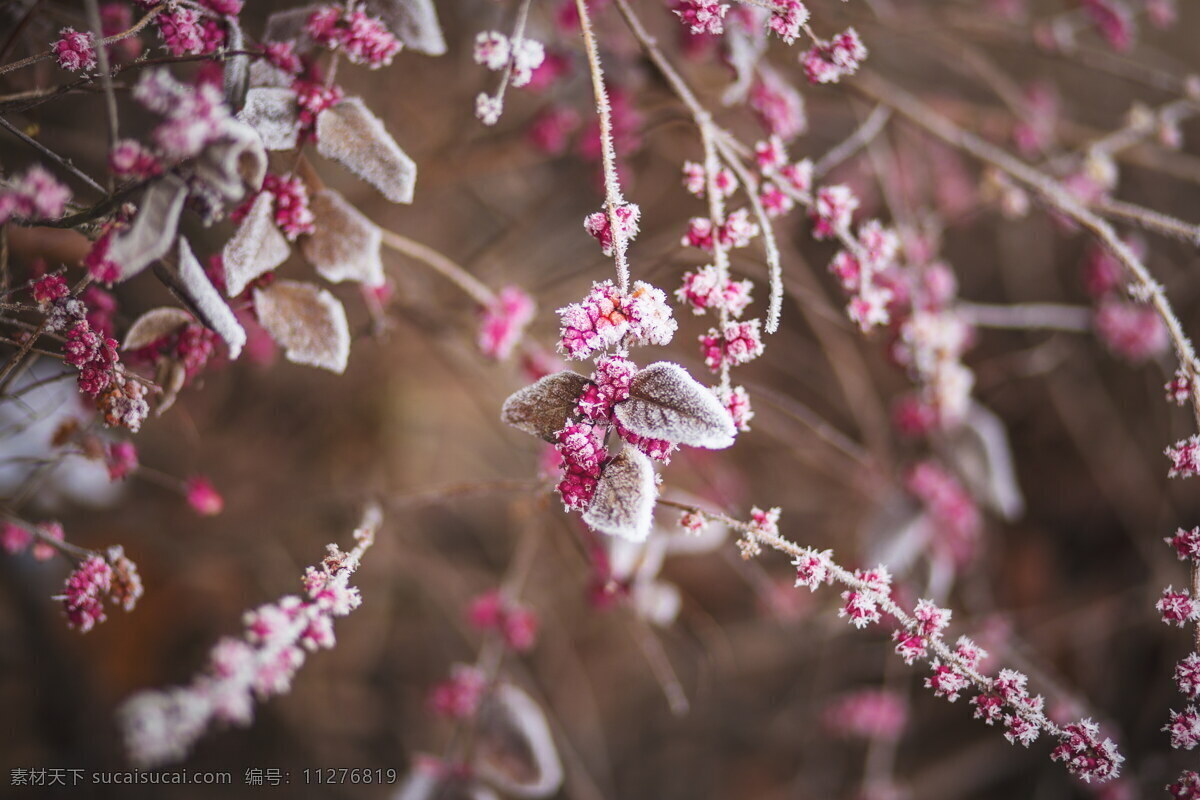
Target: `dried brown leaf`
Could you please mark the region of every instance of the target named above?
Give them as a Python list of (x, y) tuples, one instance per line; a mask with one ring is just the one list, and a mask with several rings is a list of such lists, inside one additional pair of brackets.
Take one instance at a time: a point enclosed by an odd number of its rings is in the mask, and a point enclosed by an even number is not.
[(222, 139), (207, 147), (195, 163), (195, 175), (230, 204), (238, 202), (246, 195), (247, 190), (256, 191), (261, 187), (267, 168), (267, 155), (259, 134), (249, 125), (236, 121), (227, 121)]
[(563, 429), (573, 412), (579, 397), (590, 382), (586, 377), (568, 370), (564, 370), (544, 377), (511, 395), (504, 403), (501, 413), (501, 421), (550, 442), (555, 442), (557, 432)]
[(583, 515), (583, 521), (596, 531), (642, 542), (650, 533), (657, 493), (653, 468), (649, 458), (636, 449), (627, 445), (622, 452), (604, 467), (592, 502)]
[(355, 281), (371, 286), (380, 286), (385, 282), (381, 254), (382, 236), (378, 227), (334, 190), (325, 189), (313, 194), (310, 207), (315, 219), (315, 231), (301, 240), (301, 249), (305, 257), (324, 278), (332, 282)]
[(223, 252), (227, 294), (232, 297), (240, 295), (251, 281), (272, 270), (284, 262), (290, 254), (290, 246), (283, 234), (279, 231), (274, 221), (274, 200), (271, 192), (262, 192), (256, 199), (236, 232), (226, 244)]
[(563, 770), (545, 715), (537, 703), (525, 692), (510, 684), (501, 684), (482, 700), (478, 713), (473, 765), (478, 776), (508, 794), (520, 798), (543, 798), (554, 794), (562, 784)]
[(637, 435), (709, 449), (721, 449), (733, 445), (736, 429), (731, 416), (712, 391), (692, 378), (682, 366), (669, 362), (657, 362), (639, 371), (632, 380), (628, 399), (616, 405), (615, 414), (620, 423)]
[(321, 155), (340, 162), (352, 172), (375, 187), (392, 202), (412, 203), (417, 173), (416, 163), (401, 150), (379, 119), (367, 108), (360, 98), (354, 97), (345, 100), (321, 113), (317, 118), (318, 151)]
[(194, 321), (192, 315), (177, 307), (159, 307), (143, 313), (131, 326), (123, 339), (122, 349), (128, 351), (140, 349), (178, 332)]
[(254, 302), (259, 321), (276, 342), (282, 346), (289, 361), (322, 368), (341, 374), (346, 367), (350, 348), (350, 333), (345, 311), (341, 303), (329, 292), (313, 284), (278, 279), (270, 286), (254, 291)]
[(169, 252), (175, 240), (178, 223), (187, 194), (187, 185), (176, 175), (167, 175), (150, 185), (144, 194), (131, 226), (112, 238), (107, 257), (121, 267), (120, 279), (125, 280), (139, 273), (153, 262), (161, 258)]

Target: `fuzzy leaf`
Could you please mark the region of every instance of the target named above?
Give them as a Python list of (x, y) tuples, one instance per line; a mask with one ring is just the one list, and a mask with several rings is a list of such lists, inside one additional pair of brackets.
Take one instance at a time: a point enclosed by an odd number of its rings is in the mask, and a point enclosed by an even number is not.
[(639, 371), (632, 379), (629, 398), (616, 405), (614, 411), (620, 423), (637, 435), (698, 447), (720, 449), (732, 446), (737, 430), (732, 418), (713, 392), (692, 378), (682, 366), (669, 362), (657, 362)]
[(504, 403), (501, 413), (501, 421), (553, 443), (558, 432), (564, 428), (573, 412), (579, 397), (590, 382), (586, 377), (567, 370), (544, 377), (511, 395)]
[(651, 531), (656, 494), (654, 471), (649, 458), (628, 444), (622, 452), (604, 467), (592, 502), (583, 515), (583, 521), (596, 531), (637, 541), (644, 541)]
[(247, 91), (245, 104), (238, 116), (240, 120), (254, 128), (262, 139), (263, 146), (268, 150), (277, 151), (297, 148), (299, 127), (297, 98), (295, 93), (289, 88), (256, 87)]
[[(249, 55), (232, 55), (224, 59), (224, 90), (227, 103), (233, 108), (239, 108), (244, 101), (248, 85)], [(236, 52), (245, 51), (245, 37), (236, 16), (226, 16), (223, 20), (227, 32), (226, 49)]]
[(335, 191), (324, 189), (311, 196), (310, 208), (315, 218), (315, 231), (301, 240), (301, 249), (305, 257), (325, 279), (335, 283), (348, 280), (356, 281), (371, 286), (381, 286), (385, 281), (381, 256), (382, 235), (378, 227)]
[(323, 7), (323, 4), (314, 4), (306, 6), (283, 10), (270, 14), (265, 23), (262, 41), (293, 41), (297, 53), (302, 53), (312, 48), (313, 42), (306, 29), (306, 23), (313, 12)]
[(267, 154), (259, 134), (249, 125), (236, 121), (228, 121), (225, 126), (223, 138), (205, 149), (194, 165), (196, 177), (222, 196), (227, 203), (238, 203), (246, 194), (247, 189), (258, 191), (263, 182), (267, 167)]
[(510, 684), (501, 684), (481, 702), (477, 717), (477, 733), (473, 764), (477, 775), (507, 794), (521, 798), (543, 798), (554, 794), (562, 784), (563, 770), (545, 715), (537, 703), (522, 690)]
[(127, 351), (138, 350), (176, 333), (193, 322), (193, 317), (182, 309), (175, 307), (159, 307), (143, 313), (131, 326), (124, 337), (122, 349)]
[(254, 302), (259, 320), (274, 340), (283, 347), (288, 361), (322, 368), (341, 374), (347, 365), (350, 346), (350, 331), (343, 306), (331, 293), (312, 284), (279, 279), (266, 288), (254, 290)]
[(974, 402), (967, 413), (965, 423), (950, 435), (950, 457), (972, 493), (1005, 519), (1010, 521), (1019, 517), (1024, 511), (1024, 499), (1016, 478), (1013, 459), (1004, 423), (992, 411)]
[(113, 237), (107, 257), (121, 267), (121, 280), (132, 277), (169, 252), (175, 240), (178, 223), (187, 194), (187, 185), (176, 175), (168, 175), (151, 184), (144, 194), (130, 228)]
[(248, 337), (233, 311), (214, 286), (186, 240), (181, 236), (179, 246), (179, 259), (177, 277), (179, 285), (172, 287), (192, 309), (201, 322), (216, 333), (226, 343), (229, 360), (237, 360)]
[(407, 48), (432, 56), (439, 56), (445, 54), (447, 47), (437, 16), (433, 0), (367, 0), (366, 8), (369, 14), (379, 16), (391, 31)]
[(283, 234), (277, 228), (274, 221), (274, 199), (270, 192), (262, 192), (255, 200), (239, 228), (226, 244), (223, 255), (226, 277), (226, 292), (231, 298), (240, 295), (251, 281), (272, 270), (287, 260), (290, 253), (290, 246)]
[(387, 199), (397, 203), (412, 203), (417, 173), (416, 163), (401, 150), (379, 119), (367, 108), (360, 98), (354, 97), (345, 100), (321, 113), (317, 118), (318, 152), (323, 156), (340, 162), (352, 172), (378, 189)]

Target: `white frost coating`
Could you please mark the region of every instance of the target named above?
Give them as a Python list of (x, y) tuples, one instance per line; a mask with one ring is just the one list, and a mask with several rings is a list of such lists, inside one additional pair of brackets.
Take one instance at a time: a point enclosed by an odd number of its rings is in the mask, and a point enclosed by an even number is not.
[(472, 766), (480, 777), (499, 788), (503, 793), (522, 798), (543, 798), (554, 794), (562, 784), (563, 768), (545, 716), (539, 705), (522, 690), (504, 682), (482, 701), (477, 718), (477, 732)]
[(216, 332), (227, 345), (229, 360), (237, 360), (247, 340), (245, 331), (232, 310), (214, 286), (196, 257), (186, 239), (181, 237), (179, 247), (179, 275), (182, 292), (195, 308), (203, 323)]
[(407, 47), (415, 51), (432, 56), (439, 56), (445, 54), (447, 47), (437, 16), (433, 0), (367, 0), (366, 8), (369, 14), (379, 16), (395, 36)]
[(238, 115), (238, 119), (254, 128), (262, 139), (263, 145), (268, 151), (289, 150), (297, 147), (299, 135), (298, 108), (296, 95), (290, 88), (263, 88), (251, 88), (247, 93), (244, 107)]
[(226, 291), (228, 296), (234, 297), (242, 293), (250, 282), (286, 261), (290, 253), (290, 246), (283, 234), (279, 231), (274, 221), (274, 198), (270, 192), (262, 192), (254, 202), (239, 228), (227, 243), (223, 252), (223, 257), (226, 274)]
[(187, 188), (181, 179), (173, 175), (168, 175), (150, 185), (144, 194), (137, 213), (130, 228), (113, 237), (108, 252), (108, 259), (120, 266), (120, 279), (125, 280), (141, 272), (151, 263), (167, 254), (174, 242), (179, 219), (187, 193)]
[(340, 162), (352, 172), (375, 187), (393, 203), (412, 203), (417, 173), (416, 163), (402, 151), (377, 117), (365, 106), (360, 98), (354, 97), (345, 100), (321, 113), (317, 118), (318, 152), (323, 156)]
[(339, 374), (344, 371), (348, 361), (350, 346), (350, 331), (344, 308), (340, 302), (329, 292), (313, 284), (284, 280), (279, 280), (264, 289), (254, 290), (254, 301), (260, 322), (275, 341), (282, 346), (289, 361), (325, 369)]
[(712, 391), (692, 378), (682, 366), (669, 362), (657, 362), (638, 372), (632, 379), (629, 398), (617, 404), (614, 410), (620, 423), (637, 435), (708, 449), (723, 449), (733, 444), (737, 432), (732, 417)]
[(385, 281), (381, 255), (382, 235), (378, 227), (335, 191), (324, 189), (311, 196), (310, 208), (314, 216), (314, 232), (301, 240), (301, 249), (304, 256), (325, 279), (335, 283), (350, 280), (374, 287), (383, 285)]
[(584, 522), (596, 531), (642, 542), (650, 533), (657, 494), (653, 469), (649, 458), (628, 444), (617, 457), (604, 467), (592, 503), (582, 516)]
[(578, 399), (590, 382), (586, 377), (568, 370), (564, 370), (544, 377), (512, 394), (504, 403), (501, 412), (502, 421), (525, 432), (542, 438), (548, 442), (555, 443), (557, 432), (563, 429), (574, 412)]
[(175, 307), (158, 307), (144, 313), (131, 325), (120, 347), (125, 351), (138, 350), (175, 333), (193, 322), (193, 317), (182, 309)]

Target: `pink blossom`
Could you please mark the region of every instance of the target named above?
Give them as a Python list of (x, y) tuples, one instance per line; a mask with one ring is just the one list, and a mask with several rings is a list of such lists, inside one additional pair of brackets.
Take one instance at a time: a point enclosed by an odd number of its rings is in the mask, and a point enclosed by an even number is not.
[(195, 512), (203, 516), (213, 516), (221, 513), (224, 507), (224, 500), (209, 480), (202, 476), (193, 476), (187, 480), (186, 487), (187, 502)]
[(1143, 361), (1165, 352), (1169, 345), (1168, 331), (1155, 309), (1146, 305), (1116, 300), (1107, 300), (1102, 303), (1096, 313), (1095, 322), (1097, 334), (1113, 353), (1134, 362)]
[(1169, 795), (1177, 800), (1200, 800), (1200, 774), (1194, 771), (1184, 770), (1176, 782), (1167, 786), (1166, 789)]
[(480, 328), (477, 342), (482, 353), (489, 358), (500, 360), (507, 359), (523, 335), (526, 327), (533, 318), (535, 310), (535, 305), (531, 297), (518, 287), (509, 285), (503, 288), (481, 312)]
[(624, 357), (603, 357), (596, 362), (596, 366), (591, 376), (591, 383), (580, 396), (576, 411), (587, 419), (597, 422), (607, 421), (611, 419), (614, 406), (629, 397), (629, 390), (633, 377), (637, 371), (637, 365)]
[(455, 665), (452, 669), (451, 677), (445, 681), (434, 686), (430, 693), (429, 704), (435, 714), (451, 719), (466, 719), (474, 716), (485, 691), (487, 683), (485, 674), (476, 668), (463, 665)]
[(125, 139), (115, 143), (109, 155), (109, 166), (115, 176), (124, 179), (144, 179), (160, 174), (162, 170), (162, 166), (157, 158), (148, 150), (135, 140)]
[(534, 118), (526, 132), (527, 139), (536, 148), (545, 154), (555, 156), (563, 154), (568, 149), (569, 137), (580, 125), (579, 115), (571, 108), (555, 106), (545, 109)]
[(1183, 406), (1191, 397), (1195, 388), (1194, 380), (1184, 369), (1177, 369), (1173, 379), (1167, 383), (1164, 387), (1168, 401), (1173, 401), (1176, 405)]
[(14, 217), (26, 219), (46, 218), (50, 219), (61, 217), (71, 196), (70, 190), (54, 178), (50, 173), (40, 166), (34, 165), (20, 176), (15, 178), (8, 188), (0, 188), (0, 225)]
[(69, 296), (69, 288), (63, 275), (58, 273), (47, 275), (35, 282), (32, 288), (32, 293), (35, 300), (40, 305), (48, 305)]
[[(231, 116), (221, 89), (209, 82), (201, 82), (194, 86), (182, 84), (165, 69), (144, 71), (134, 89), (134, 96), (142, 105), (166, 118), (153, 132), (152, 139), (167, 158), (188, 158), (199, 154), (204, 147), (224, 136)], [(180, 8), (181, 13), (189, 10)]]
[(22, 526), (6, 521), (0, 528), (0, 545), (7, 553), (15, 555), (24, 551), (33, 540), (33, 535)]
[(794, 190), (801, 194), (806, 194), (812, 189), (813, 171), (813, 163), (807, 159), (784, 166), (778, 172)]
[(344, 20), (345, 26), (341, 39), (341, 44), (350, 61), (374, 69), (391, 64), (394, 57), (402, 48), (401, 44), (378, 17), (369, 17), (363, 10), (356, 10), (349, 13)]
[(291, 86), (297, 97), (297, 102), (300, 112), (298, 116), (301, 137), (316, 142), (316, 121), (320, 113), (340, 102), (344, 94), (338, 85), (326, 86), (323, 82), (298, 79)]
[(703, 514), (690, 511), (684, 511), (680, 517), (679, 524), (681, 528), (694, 535), (698, 535), (708, 526), (709, 521)]
[(754, 416), (748, 394), (742, 385), (727, 389), (722, 388), (717, 390), (717, 395), (732, 418), (735, 426), (739, 431), (746, 432), (750, 431), (749, 422)]
[(1003, 715), (1006, 728), (1004, 737), (1011, 744), (1021, 743), (1026, 748), (1041, 735), (1039, 726), (1032, 721), (1022, 716), (1014, 714)]
[(674, 12), (691, 33), (700, 34), (721, 35), (724, 31), (724, 19), (729, 9), (729, 5), (716, 2), (715, 0), (680, 0), (676, 4)]
[(768, 133), (778, 135), (785, 141), (789, 141), (807, 130), (807, 121), (803, 99), (797, 91), (772, 73), (762, 76), (752, 87), (749, 94), (749, 103), (763, 127)]
[(767, 24), (769, 29), (773, 31), (786, 43), (790, 45), (799, 37), (810, 16), (808, 9), (801, 0), (776, 0), (769, 20)]
[(695, 314), (701, 314), (710, 309), (724, 310), (735, 318), (740, 317), (751, 300), (752, 283), (747, 280), (740, 281), (726, 280), (722, 287), (715, 265), (708, 264), (693, 272), (689, 271), (684, 274), (681, 287), (675, 291), (675, 297), (679, 302), (689, 304)]
[(894, 741), (900, 736), (907, 723), (907, 705), (902, 697), (893, 691), (878, 689), (864, 689), (842, 695), (827, 705), (822, 713), (823, 724), (830, 731), (840, 736), (874, 740)]
[(510, 607), (504, 617), (501, 631), (506, 645), (515, 652), (525, 652), (531, 649), (535, 643), (540, 624), (537, 614), (527, 607), (515, 606)]
[(1167, 477), (1187, 478), (1200, 474), (1200, 435), (1194, 434), (1187, 439), (1179, 441), (1164, 450), (1164, 454), (1171, 460), (1172, 466)]
[(1174, 678), (1179, 691), (1187, 698), (1194, 699), (1200, 696), (1200, 654), (1191, 652), (1176, 664)]
[[(636, 204), (625, 203), (613, 209), (612, 217), (615, 221), (619, 244), (623, 246), (635, 238), (639, 231), (640, 209)], [(600, 242), (604, 255), (612, 257), (614, 243), (612, 230), (608, 213), (602, 210), (586, 216), (584, 223), (585, 230)]]
[(732, 323), (719, 332), (715, 327), (700, 337), (704, 359), (707, 366), (715, 373), (728, 366), (735, 366), (749, 362), (762, 354), (764, 347), (761, 339), (760, 320), (756, 319), (745, 322)]
[(206, 52), (206, 36), (198, 12), (192, 9), (178, 7), (161, 13), (154, 19), (165, 47), (173, 56), (194, 55)]
[(567, 510), (585, 510), (591, 503), (600, 475), (602, 460), (607, 456), (602, 444), (590, 427), (579, 425), (569, 425), (557, 435), (557, 448), (564, 460), (564, 474), (557, 488)]
[(849, 228), (854, 211), (859, 207), (859, 200), (847, 186), (842, 185), (824, 186), (817, 191), (810, 217), (813, 223), (813, 236), (818, 239), (831, 238), (837, 231)]
[(84, 257), (83, 264), (88, 271), (92, 278), (103, 283), (111, 284), (119, 279), (121, 274), (121, 266), (108, 257), (109, 249), (114, 231), (110, 228), (93, 242), (88, 254)]
[(670, 462), (670, 457), (678, 448), (678, 444), (662, 439), (655, 439), (638, 435), (624, 427), (619, 421), (614, 418), (613, 423), (617, 434), (626, 442), (635, 447), (650, 458), (660, 461), (665, 464)]
[[(879, 622), (881, 618), (879, 607), (880, 594), (873, 590), (864, 590), (855, 588), (843, 591), (841, 597), (843, 604), (838, 613), (839, 617), (845, 618), (857, 628), (862, 629), (870, 624)], [(861, 576), (861, 572), (856, 572), (856, 576)]]
[(1124, 51), (1131, 47), (1135, 33), (1134, 21), (1129, 8), (1120, 0), (1083, 0), (1081, 5), (1091, 17), (1099, 32), (1115, 50)]
[(274, 194), (275, 204), (274, 220), (276, 224), (289, 240), (295, 240), (302, 234), (313, 233), (315, 217), (310, 209), (308, 191), (303, 180), (295, 176), (284, 176), (268, 173), (264, 181), (263, 190)]
[(72, 72), (89, 71), (95, 68), (97, 63), (93, 37), (91, 33), (80, 32), (67, 26), (60, 31), (60, 37), (52, 46), (58, 64), (62, 69)]
[(44, 521), (38, 523), (35, 527), (37, 534), (37, 540), (33, 545), (31, 552), (34, 559), (40, 561), (49, 561), (59, 552), (50, 542), (62, 542), (65, 538), (65, 533), (62, 525), (54, 521)]
[(1117, 751), (1114, 743), (1108, 737), (1101, 741), (1099, 727), (1088, 718), (1076, 723), (1065, 725), (1058, 744), (1051, 753), (1051, 760), (1064, 762), (1069, 772), (1076, 777), (1089, 783), (1094, 779), (1099, 783), (1118, 777), (1120, 772), (1120, 766), (1124, 759)]
[(628, 335), (630, 344), (663, 345), (669, 343), (677, 327), (662, 291), (644, 282), (635, 282), (629, 294), (624, 294), (610, 281), (593, 284), (591, 292), (579, 303), (571, 304), (558, 310), (561, 322), (559, 350), (572, 359), (583, 359), (597, 351), (616, 344)]
[(892, 424), (901, 435), (912, 438), (926, 436), (938, 427), (939, 421), (937, 409), (920, 394), (910, 393), (900, 397), (892, 404)]
[(956, 643), (955, 650), (956, 655), (963, 663), (966, 668), (973, 669), (977, 669), (982, 661), (987, 658), (988, 652), (966, 636), (960, 636)]
[(468, 623), (477, 629), (483, 631), (497, 629), (501, 626), (505, 611), (505, 602), (499, 590), (491, 590), (474, 597), (468, 607), (467, 616)]
[(498, 71), (502, 69), (508, 64), (511, 54), (510, 41), (506, 35), (498, 31), (481, 31), (476, 36), (474, 45), (473, 56), (475, 63), (484, 66), (491, 71)]
[[(984, 720), (987, 725), (992, 725), (1005, 716), (1003, 712), (1005, 704), (1000, 697), (992, 693), (981, 693), (972, 698), (969, 702), (975, 706), (974, 718)], [(1033, 726), (1036, 739), (1037, 728)], [(1014, 739), (1009, 737), (1009, 742), (1013, 743)]]
[(782, 139), (777, 135), (773, 134), (766, 140), (760, 141), (755, 144), (755, 159), (759, 169), (764, 172), (782, 168), (788, 163), (788, 155)]
[(112, 570), (106, 561), (98, 556), (90, 556), (67, 578), (65, 590), (62, 600), (68, 621), (68, 626), (83, 633), (90, 631), (96, 624), (105, 621), (106, 617), (103, 606), (102, 597), (109, 592), (112, 582)]
[(961, 564), (968, 558), (982, 527), (982, 521), (978, 507), (969, 493), (953, 475), (931, 460), (919, 463), (910, 469), (905, 479), (905, 485), (924, 505), (935, 521), (943, 537), (939, 544), (948, 549)]
[(925, 679), (925, 687), (933, 690), (935, 697), (945, 697), (948, 702), (956, 702), (961, 692), (969, 686), (969, 680), (954, 666), (942, 663), (939, 659), (934, 659), (931, 665), (932, 675)]
[(1162, 621), (1168, 625), (1172, 624), (1181, 627), (1200, 616), (1200, 610), (1187, 589), (1177, 592), (1170, 585), (1163, 593), (1155, 607), (1162, 616)]
[(792, 564), (796, 569), (795, 587), (805, 586), (814, 592), (828, 579), (828, 564), (831, 554), (829, 550), (819, 552), (812, 548), (806, 548), (792, 560)]
[(263, 47), (269, 63), (276, 68), (292, 76), (299, 75), (304, 66), (295, 51), (294, 42), (287, 41), (279, 42), (264, 42)]
[(916, 631), (919, 635), (928, 640), (939, 639), (943, 630), (948, 626), (952, 613), (949, 609), (941, 608), (928, 599), (923, 599), (918, 601), (912, 615), (916, 622)]
[[(686, 190), (697, 197), (702, 198), (706, 196), (708, 181), (707, 171), (702, 164), (688, 161), (683, 164), (683, 184)], [(730, 197), (738, 187), (738, 181), (733, 172), (726, 168), (722, 167), (716, 173), (713, 180), (717, 194), (721, 198)]]
[(118, 441), (106, 445), (105, 460), (110, 480), (114, 481), (123, 479), (138, 467), (138, 455), (136, 447), (131, 441)]
[(1179, 528), (1173, 536), (1167, 537), (1163, 540), (1174, 548), (1180, 560), (1189, 560), (1200, 561), (1200, 526), (1189, 530)]

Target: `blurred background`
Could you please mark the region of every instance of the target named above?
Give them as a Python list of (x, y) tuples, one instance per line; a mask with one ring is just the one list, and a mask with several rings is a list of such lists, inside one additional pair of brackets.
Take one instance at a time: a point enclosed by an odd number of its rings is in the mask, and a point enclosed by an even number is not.
[[(731, 540), (667, 558), (659, 579), (677, 587), (682, 606), (671, 625), (658, 625), (633, 602), (598, 600), (595, 539), (538, 480), (541, 444), (498, 421), (502, 400), (529, 381), (518, 363), (493, 363), (476, 350), (477, 311), (462, 293), (418, 261), (386, 253), (391, 293), (382, 330), (355, 288), (338, 285), (356, 337), (342, 377), (264, 356), (212, 369), (136, 437), (144, 470), (112, 497), (106, 489), (25, 508), (32, 519), (61, 519), (70, 541), (97, 549), (119, 542), (140, 567), (146, 595), (133, 613), (118, 612), (85, 636), (66, 629), (57, 602), (67, 564), (0, 557), (0, 769), (59, 766), (98, 770), (125, 768), (113, 710), (134, 691), (188, 682), (219, 637), (239, 634), (243, 611), (300, 589), (300, 577), (332, 541), (345, 546), (367, 499), (382, 499), (386, 522), (357, 576), (364, 605), (336, 625), (337, 648), (311, 655), (289, 694), (258, 705), (253, 726), (208, 734), (185, 763), (188, 769), (233, 771), (231, 787), (73, 787), (70, 797), (390, 797), (396, 786), (299, 786), (304, 768), (408, 768), (417, 754), (443, 754), (453, 726), (430, 711), (428, 693), (456, 663), (474, 661), (482, 640), (463, 615), (472, 598), (523, 571), (521, 600), (541, 618), (536, 648), (505, 660), (503, 672), (544, 706), (565, 768), (561, 798), (1038, 798), (1154, 796), (1195, 758), (1172, 752), (1161, 728), (1178, 703), (1172, 667), (1189, 650), (1189, 632), (1163, 626), (1153, 606), (1162, 588), (1188, 579), (1163, 537), (1197, 523), (1200, 504), (1188, 481), (1167, 481), (1163, 448), (1194, 431), (1188, 411), (1163, 401), (1163, 385), (1175, 368), (1167, 353), (1130, 364), (1090, 333), (978, 328), (965, 361), (976, 373), (975, 396), (1005, 427), (1025, 513), (1008, 521), (988, 513), (970, 558), (955, 566), (944, 602), (955, 610), (950, 635), (969, 634), (993, 653), (989, 666), (1023, 669), (1055, 718), (1094, 717), (1123, 748), (1127, 778), (1100, 791), (1076, 782), (1049, 760), (1047, 741), (1023, 749), (921, 686), (926, 671), (899, 662), (884, 627), (858, 632), (836, 617), (837, 590), (791, 590), (792, 568), (778, 553), (743, 562)], [(474, 120), (474, 97), (497, 80), (471, 60), (477, 31), (512, 29), (512, 4), (464, 0), (437, 5), (449, 48), (440, 58), (405, 51), (382, 73), (343, 68), (337, 77), (349, 95), (362, 95), (421, 169), (413, 205), (393, 206), (334, 164), (313, 159), (319, 174), (380, 225), (441, 251), (489, 286), (520, 285), (539, 305), (527, 341), (552, 352), (559, 309), (612, 271), (580, 222), (601, 203), (588, 76), (577, 36), (563, 31), (558, 2), (534, 3), (529, 28), (562, 63), (563, 73), (546, 88), (511, 92), (502, 122), (491, 130)], [(902, 475), (929, 450), (893, 432), (890, 407), (911, 383), (889, 359), (889, 333), (863, 336), (845, 316), (840, 290), (825, 268), (836, 248), (813, 240), (799, 212), (777, 224), (786, 288), (782, 326), (759, 359), (735, 373), (756, 404), (752, 429), (728, 452), (682, 451), (664, 472), (665, 486), (746, 520), (752, 506), (781, 507), (781, 533), (858, 566), (894, 556), (902, 597), (923, 597), (930, 578), (920, 545), (904, 537), (915, 512)], [(867, 66), (971, 129), (1012, 149), (1013, 114), (995, 89), (1052, 91), (1058, 109), (1048, 163), (1123, 125), (1134, 103), (1154, 108), (1181, 97), (1182, 77), (1196, 70), (1200, 16), (1186, 4), (1166, 31), (1144, 23), (1132, 49), (1118, 54), (1085, 25), (1067, 53), (1037, 46), (1038, 23), (1080, 13), (1075, 4), (1010, 2), (810, 2), (819, 31), (856, 27), (871, 53)], [(829, 174), (860, 192), (863, 214), (921, 231), (956, 274), (961, 299), (982, 304), (1056, 303), (1090, 310), (1084, 279), (1089, 241), (1036, 206), (1019, 219), (1002, 214), (979, 167), (895, 118), (874, 141)], [(689, 217), (705, 211), (680, 185), (680, 163), (702, 157), (696, 131), (606, 2), (594, 7), (609, 80), (628, 100), (629, 129), (618, 143), (626, 197), (642, 207), (642, 231), (631, 251), (633, 276), (672, 291), (703, 258), (678, 244)], [(1184, 120), (1177, 150), (1151, 136), (1117, 152), (1120, 198), (1192, 220), (1200, 197), (1200, 124)], [(809, 129), (789, 145), (792, 156), (819, 159), (867, 118), (874, 106), (848, 86), (808, 87), (792, 49), (772, 40), (769, 60), (805, 97)], [(75, 95), (22, 114), (49, 145), (88, 166), (101, 163), (103, 147), (88, 120), (102, 113), (99, 95)], [(687, 40), (664, 3), (638, 1), (634, 7), (713, 108), (730, 77), (709, 44)], [(1194, 246), (1145, 235), (1146, 260), (1190, 331), (1200, 330)], [(677, 307), (680, 330), (670, 348), (633, 354), (643, 362), (669, 358), (705, 375), (696, 339), (709, 324)], [(208, 475), (226, 501), (221, 515), (198, 517), (162, 476)], [(118, 328), (169, 297), (148, 275), (118, 287)], [(832, 707), (858, 690), (884, 688), (889, 701), (865, 701), (880, 728), (865, 742)], [(549, 109), (571, 109), (578, 122), (559, 152), (530, 140), (531, 124)], [(734, 252), (733, 271), (756, 282), (755, 315), (764, 314), (766, 272), (758, 245)], [(16, 274), (55, 251), (59, 233), (34, 230), (13, 253)], [(764, 136), (752, 112), (735, 106), (716, 115), (748, 143)], [(290, 787), (243, 786), (247, 767), (290, 771)], [(232, 226), (188, 230), (202, 257), (218, 251)], [(9, 82), (12, 92), (61, 80), (45, 65)], [(48, 41), (62, 21), (49, 12), (23, 33), (32, 43)], [(252, 35), (278, 2), (261, 2), (242, 15)], [(0, 143), (8, 172), (30, 160), (9, 138)], [(56, 797), (55, 790), (17, 789), (1, 781), (0, 795)], [(295, 257), (281, 274), (308, 279), (310, 268)], [(0, 4), (0, 32), (10, 25), (12, 4)], [(672, 529), (678, 514), (660, 508), (659, 524)], [(23, 38), (11, 58), (37, 50)]]

